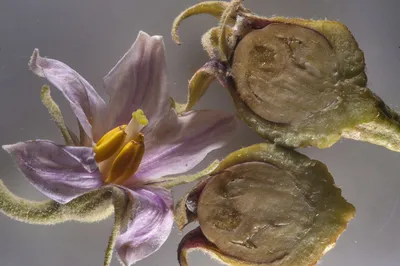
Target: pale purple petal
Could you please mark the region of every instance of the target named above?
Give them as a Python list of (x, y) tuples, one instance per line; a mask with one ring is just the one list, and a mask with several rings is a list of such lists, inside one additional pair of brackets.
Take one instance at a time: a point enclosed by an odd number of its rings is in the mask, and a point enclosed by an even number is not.
[(134, 44), (104, 79), (104, 86), (110, 96), (109, 111), (109, 119), (110, 127), (128, 123), (131, 118), (132, 113), (138, 109), (142, 109), (149, 120), (148, 128), (151, 128), (153, 124), (157, 123), (163, 115), (168, 112), (170, 105), (170, 101), (167, 86), (166, 67), (163, 41), (161, 36), (150, 36), (143, 32), (140, 32)]
[(139, 188), (134, 190), (126, 189), (132, 195), (133, 201), (133, 205), (132, 214), (133, 218), (129, 223), (126, 231), (117, 238), (116, 245), (116, 249), (120, 258), (124, 265), (128, 266), (150, 255), (154, 252), (158, 250), (168, 237), (171, 231), (173, 223), (173, 214), (171, 209), (173, 202), (170, 192), (162, 188), (157, 188), (147, 187), (145, 188)]
[(97, 166), (92, 148), (72, 146), (65, 146), (59, 145), (47, 140), (38, 140), (34, 141), (29, 141), (8, 145), (2, 147), (13, 156), (17, 164), (26, 177), (37, 189), (50, 198), (60, 203), (64, 204), (85, 193), (103, 186), (102, 178)]
[(83, 128), (86, 134), (92, 139), (96, 141), (103, 135), (106, 130), (104, 120), (107, 111), (107, 107), (104, 101), (89, 83), (75, 71), (65, 64), (59, 61), (52, 59), (40, 57), (39, 52), (36, 48), (31, 58), (29, 65), (32, 71), (39, 76), (44, 77), (63, 93), (66, 99), (68, 100), (73, 111)]
[(149, 134), (145, 134), (146, 144), (145, 142), (146, 151), (143, 159), (138, 171), (135, 175), (134, 179), (145, 180), (150, 180), (169, 175), (183, 173), (191, 169), (203, 160), (208, 153), (225, 145), (231, 138), (235, 131), (237, 122), (234, 116), (227, 113), (216, 111), (191, 111), (178, 116), (172, 110)]

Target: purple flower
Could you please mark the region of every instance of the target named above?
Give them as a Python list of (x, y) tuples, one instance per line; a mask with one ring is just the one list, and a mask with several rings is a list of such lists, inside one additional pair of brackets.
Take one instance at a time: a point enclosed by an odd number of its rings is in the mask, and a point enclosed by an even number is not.
[(173, 202), (170, 191), (161, 187), (154, 186), (154, 180), (164, 176), (183, 173), (193, 168), (211, 151), (224, 145), (235, 130), (236, 119), (231, 115), (215, 111), (191, 111), (178, 115), (173, 107), (168, 93), (163, 41), (161, 36), (150, 36), (141, 31), (134, 44), (104, 79), (104, 86), (110, 97), (108, 105), (87, 81), (67, 65), (57, 60), (39, 57), (38, 49), (34, 51), (30, 63), (30, 68), (35, 74), (44, 77), (60, 91), (68, 101), (82, 128), (81, 146), (70, 146), (60, 145), (48, 140), (34, 140), (3, 146), (15, 159), (19, 167), (31, 183), (44, 194), (55, 201), (64, 204), (90, 191), (112, 185), (121, 188), (131, 203), (126, 217), (131, 217), (124, 231), (117, 237), (116, 248), (120, 259), (126, 265), (130, 265), (152, 254), (164, 243), (170, 233), (173, 222), (172, 206)]

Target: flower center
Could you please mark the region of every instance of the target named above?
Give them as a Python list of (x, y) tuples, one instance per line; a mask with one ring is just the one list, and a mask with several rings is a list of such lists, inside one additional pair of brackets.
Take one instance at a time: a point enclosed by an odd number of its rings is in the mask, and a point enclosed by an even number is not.
[(145, 150), (144, 139), (144, 135), (140, 132), (142, 128), (148, 124), (148, 120), (141, 109), (139, 109), (132, 113), (132, 118), (128, 124), (119, 126), (106, 133), (94, 146), (95, 158), (103, 177), (105, 183), (123, 184), (128, 179), (136, 172), (141, 162)]

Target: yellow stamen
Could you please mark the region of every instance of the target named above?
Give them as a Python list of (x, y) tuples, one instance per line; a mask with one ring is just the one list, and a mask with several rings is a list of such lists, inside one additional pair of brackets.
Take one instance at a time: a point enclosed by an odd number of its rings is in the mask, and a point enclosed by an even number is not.
[(124, 142), (126, 134), (123, 127), (119, 127), (112, 130), (103, 136), (100, 140), (93, 148), (95, 155), (95, 159), (97, 162), (101, 162), (109, 158), (116, 152), (120, 149), (121, 146)]
[(122, 184), (134, 174), (138, 169), (144, 154), (144, 136), (139, 132), (149, 123), (142, 109), (139, 109), (132, 113), (132, 118), (127, 125), (122, 125), (111, 130), (102, 137), (93, 148), (95, 153), (95, 158), (98, 163), (99, 169), (102, 174), (104, 182), (118, 184)]
[(126, 128), (126, 125), (124, 125), (116, 127), (108, 132), (101, 138), (100, 139), (96, 144), (96, 146), (102, 145), (101, 144), (102, 142), (110, 137), (115, 133), (120, 131), (123, 130), (123, 132)]
[(113, 162), (107, 178), (105, 181), (107, 183), (122, 184), (134, 174), (137, 170), (141, 162), (144, 152), (144, 138), (143, 134), (139, 133), (135, 139), (127, 143), (122, 149), (117, 156)]
[(140, 133), (134, 138), (134, 142), (135, 140), (136, 142), (141, 144), (144, 145), (144, 135), (141, 133)]

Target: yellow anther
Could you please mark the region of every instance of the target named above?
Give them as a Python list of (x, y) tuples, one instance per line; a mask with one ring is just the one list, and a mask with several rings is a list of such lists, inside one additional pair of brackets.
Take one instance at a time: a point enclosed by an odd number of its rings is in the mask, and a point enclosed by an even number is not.
[(136, 120), (140, 125), (145, 126), (148, 124), (148, 120), (144, 113), (142, 109), (138, 109), (138, 110), (132, 113), (132, 119)]
[(136, 141), (136, 142), (144, 145), (144, 135), (141, 133), (140, 133), (132, 140)]
[(126, 134), (123, 127), (118, 127), (105, 134), (93, 148), (95, 154), (95, 158), (97, 162), (101, 162), (109, 158), (116, 152), (119, 150), (124, 141)]
[(142, 134), (138, 134), (138, 136), (133, 140), (129, 142), (124, 146), (115, 159), (112, 165), (107, 178), (105, 181), (107, 183), (122, 184), (134, 174), (137, 170), (142, 160), (145, 148), (144, 147), (144, 138)]
[(100, 144), (105, 140), (109, 138), (114, 134), (117, 132), (122, 131), (120, 130), (124, 131), (126, 129), (126, 125), (122, 125), (122, 126), (115, 127), (115, 128), (109, 131), (104, 135), (103, 136), (96, 144), (96, 146), (102, 145)]

